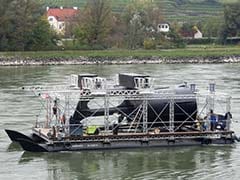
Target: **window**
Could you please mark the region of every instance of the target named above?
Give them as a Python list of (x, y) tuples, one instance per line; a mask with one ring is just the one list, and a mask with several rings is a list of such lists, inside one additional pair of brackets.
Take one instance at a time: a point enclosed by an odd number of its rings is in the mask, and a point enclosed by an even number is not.
[(58, 28), (61, 29), (59, 30), (64, 29), (64, 23), (59, 23)]

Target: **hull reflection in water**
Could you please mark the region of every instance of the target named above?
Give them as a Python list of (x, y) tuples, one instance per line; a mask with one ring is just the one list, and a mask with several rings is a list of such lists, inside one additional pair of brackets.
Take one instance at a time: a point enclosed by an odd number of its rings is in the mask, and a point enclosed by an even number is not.
[(200, 179), (202, 178), (197, 176), (203, 173), (205, 178), (213, 179), (217, 178), (221, 179), (228, 176), (227, 174), (223, 174), (221, 173), (223, 169), (228, 167), (231, 164), (233, 147), (219, 146), (221, 147), (206, 147), (200, 148), (196, 147), (180, 148), (159, 148), (135, 150), (96, 151), (86, 152), (64, 153), (40, 153), (36, 154), (34, 153), (24, 152), (19, 162), (24, 164), (29, 163), (30, 165), (32, 161), (43, 161), (47, 163), (48, 167), (48, 179), (54, 179), (59, 176), (63, 179), (74, 176), (77, 179), (168, 179), (170, 176), (172, 180), (180, 177), (184, 179)]

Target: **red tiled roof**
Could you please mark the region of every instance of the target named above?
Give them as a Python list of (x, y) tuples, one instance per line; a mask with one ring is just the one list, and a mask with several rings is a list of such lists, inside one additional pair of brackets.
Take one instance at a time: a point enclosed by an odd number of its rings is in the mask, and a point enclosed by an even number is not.
[(80, 11), (72, 8), (62, 8), (64, 9), (56, 8), (50, 8), (47, 12), (47, 16), (50, 17), (48, 16), (53, 16), (59, 21), (64, 21), (71, 20), (71, 18), (74, 18), (79, 12)]

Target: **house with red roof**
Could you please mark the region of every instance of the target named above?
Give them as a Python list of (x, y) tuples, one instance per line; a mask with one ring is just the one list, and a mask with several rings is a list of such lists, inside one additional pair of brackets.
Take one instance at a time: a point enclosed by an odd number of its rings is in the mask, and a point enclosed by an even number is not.
[(59, 34), (65, 35), (65, 31), (66, 25), (75, 19), (79, 13), (79, 9), (77, 7), (69, 8), (62, 8), (64, 7), (56, 8), (51, 8), (47, 7), (47, 18), (50, 25), (52, 29), (56, 31)]

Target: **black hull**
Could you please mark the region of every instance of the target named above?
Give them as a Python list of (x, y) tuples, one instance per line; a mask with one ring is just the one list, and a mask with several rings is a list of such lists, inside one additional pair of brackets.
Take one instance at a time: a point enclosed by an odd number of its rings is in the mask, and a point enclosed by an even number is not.
[(9, 130), (8, 132), (15, 132), (12, 134), (18, 135), (17, 138), (14, 136), (15, 141), (17, 141), (25, 151), (34, 152), (49, 152), (72, 151), (77, 151), (100, 150), (121, 149), (142, 148), (165, 147), (183, 146), (210, 145), (221, 145), (234, 144), (235, 140), (234, 133), (233, 131), (211, 132), (199, 132), (165, 133), (156, 134), (122, 135), (96, 136), (83, 137), (73, 140), (67, 140), (51, 141), (51, 143), (39, 143), (35, 142), (28, 137), (18, 132)]
[(57, 142), (54, 144), (37, 144), (30, 141), (24, 140), (20, 140), (19, 142), (22, 147), (25, 151), (32, 152), (54, 152), (75, 151), (85, 151), (100, 150), (98, 151), (104, 150), (131, 149), (150, 148), (154, 148), (159, 147), (157, 148), (165, 147), (196, 146), (217, 145), (224, 145), (222, 146), (234, 144), (234, 139), (211, 139), (199, 138), (197, 139), (193, 138), (193, 139), (171, 140), (172, 139), (165, 140), (153, 141), (137, 140), (122, 142), (90, 142), (86, 143), (72, 142), (71, 143), (67, 142)]
[(22, 148), (26, 151), (33, 152), (47, 152), (48, 150), (44, 148), (44, 147), (37, 143), (42, 142), (43, 142), (41, 137), (37, 137), (36, 135), (32, 135), (28, 136), (16, 131), (12, 130), (5, 129), (5, 131), (8, 135), (10, 139), (14, 142), (16, 142), (20, 144)]
[(44, 145), (41, 145), (29, 140), (25, 139), (18, 139), (18, 142), (25, 151), (34, 152), (48, 152), (48, 150), (44, 148)]
[(8, 135), (11, 140), (11, 141), (16, 142), (20, 141), (18, 140), (21, 139), (28, 140), (29, 141), (33, 141), (33, 138), (29, 136), (23, 134), (19, 132), (12, 130), (5, 129), (5, 131)]

